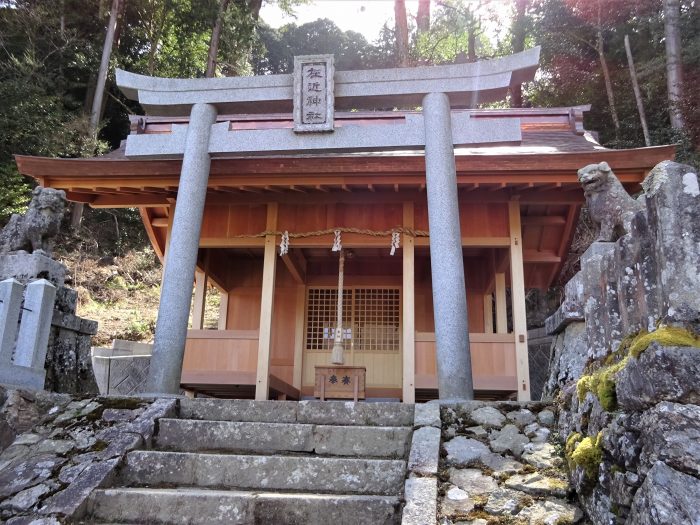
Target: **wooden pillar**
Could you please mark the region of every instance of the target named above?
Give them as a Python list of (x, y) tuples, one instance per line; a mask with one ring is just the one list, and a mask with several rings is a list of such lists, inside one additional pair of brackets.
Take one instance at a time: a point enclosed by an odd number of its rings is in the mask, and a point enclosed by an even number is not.
[[(264, 259), (259, 330), (259, 338), (257, 366), (255, 400), (267, 400), (269, 393), (269, 373), (271, 349), (271, 338), (274, 297), (274, 288), (277, 256), (276, 251), (275, 235), (267, 235), (265, 238)], [(276, 230), (277, 216), (277, 203), (267, 203), (267, 231)]]
[[(415, 403), (415, 245), (414, 236), (403, 234), (403, 255), (402, 320), (403, 329), (402, 334), (402, 353), (403, 363), (402, 386), (402, 398), (404, 403)], [(403, 226), (409, 228), (414, 228), (414, 202), (405, 202), (403, 206)]]
[(204, 318), (206, 302), (206, 292), (208, 277), (206, 273), (207, 272), (197, 271), (195, 273), (195, 283), (194, 302), (192, 316), (192, 329), (199, 330), (203, 329), (204, 325)]
[(293, 380), (293, 386), (301, 391), (304, 342), (305, 312), (306, 289), (305, 285), (297, 285), (296, 305), (295, 328), (294, 357)]
[(519, 201), (509, 201), (510, 248), (511, 288), (512, 309), (516, 359), (516, 372), (518, 388), (517, 395), (518, 401), (530, 401), (529, 365), (528, 356), (524, 273), (521, 229), (520, 208)]
[(487, 293), (483, 295), (483, 303), (484, 325), (484, 333), (488, 333), (490, 334), (494, 332), (493, 319), (493, 298), (491, 293)]
[(228, 309), (229, 301), (229, 293), (221, 291), (220, 296), (219, 316), (218, 323), (218, 330), (226, 330), (227, 328)]
[(507, 321), (506, 286), (506, 282), (505, 273), (495, 273), (495, 292), (496, 314), (496, 333), (505, 334), (508, 332)]
[(171, 203), (168, 208), (168, 226), (167, 224), (165, 243), (163, 254), (163, 266), (162, 277), (165, 273), (165, 269), (167, 264), (167, 256), (171, 239), (171, 235), (173, 224), (175, 209), (175, 203)]

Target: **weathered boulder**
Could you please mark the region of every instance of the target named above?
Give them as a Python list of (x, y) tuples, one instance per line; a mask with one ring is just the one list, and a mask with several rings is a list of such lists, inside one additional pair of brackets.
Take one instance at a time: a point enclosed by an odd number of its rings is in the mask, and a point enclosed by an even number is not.
[(13, 442), (16, 436), (26, 431), (39, 422), (49, 413), (55, 412), (68, 404), (71, 399), (68, 395), (40, 391), (8, 390), (0, 385), (0, 452)]
[(490, 454), (489, 448), (481, 442), (474, 439), (469, 439), (462, 436), (458, 436), (453, 439), (445, 443), (444, 447), (447, 453), (447, 463), (451, 465), (462, 465), (467, 466), (480, 460), (482, 456)]
[(662, 320), (669, 323), (700, 323), (700, 272), (698, 272), (698, 260), (700, 260), (700, 188), (697, 171), (690, 166), (670, 161), (663, 161), (653, 168), (643, 183), (645, 192), (648, 221), (660, 272), (659, 283), (662, 295)]
[(480, 456), (480, 462), (481, 464), (492, 470), (494, 476), (500, 476), (504, 474), (513, 474), (519, 471), (523, 468), (523, 464), (509, 457), (505, 457), (499, 454), (491, 453)]
[(552, 335), (560, 333), (571, 323), (584, 321), (584, 290), (580, 271), (566, 283), (564, 290), (564, 299), (560, 307), (549, 317), (545, 321), (545, 328), (547, 333)]
[(521, 457), (522, 460), (536, 468), (545, 469), (561, 466), (562, 460), (557, 453), (555, 447), (549, 443), (532, 443), (524, 446), (524, 452)]
[(614, 416), (612, 421), (603, 434), (602, 445), (605, 450), (628, 470), (636, 469), (639, 462), (639, 456), (641, 449), (640, 433), (638, 429), (639, 416), (623, 413), (619, 413)]
[(641, 424), (643, 431), (640, 436), (642, 447), (640, 458), (643, 466), (648, 468), (659, 460), (676, 469), (700, 477), (700, 405), (685, 405), (668, 402), (662, 402), (643, 414)]
[(677, 471), (658, 461), (649, 472), (644, 482), (635, 495), (628, 520), (626, 525), (677, 525), (681, 524), (694, 525), (700, 525), (700, 480)]
[(581, 272), (585, 295), (584, 313), (588, 346), (588, 358), (593, 359), (601, 359), (616, 350), (622, 338), (622, 331), (617, 294), (617, 283), (615, 277), (619, 269), (617, 264), (616, 251), (616, 244), (608, 242), (593, 242), (581, 257)]
[(535, 415), (529, 410), (524, 408), (517, 410), (508, 412), (506, 415), (507, 418), (519, 427), (523, 427), (534, 422), (536, 419)]
[(555, 419), (554, 411), (548, 409), (544, 409), (538, 413), (537, 418), (540, 424), (547, 427), (551, 427), (554, 423)]
[(506, 418), (500, 411), (495, 408), (486, 406), (486, 407), (478, 408), (471, 413), (472, 420), (478, 425), (488, 428), (498, 428), (502, 427), (506, 419)]
[(442, 502), (442, 512), (447, 515), (452, 515), (457, 514), (462, 515), (467, 513), (474, 509), (475, 504), (469, 494), (460, 488), (453, 486), (446, 491), (445, 496)]
[(522, 491), (533, 496), (551, 496), (562, 497), (566, 496), (569, 486), (567, 482), (561, 479), (548, 476), (538, 472), (528, 474), (517, 474), (508, 478), (505, 482), (505, 487)]
[(564, 331), (556, 336), (550, 353), (549, 376), (543, 390), (543, 398), (551, 397), (565, 385), (579, 378), (582, 374), (588, 358), (588, 344), (584, 322), (573, 322), (566, 327)]
[(616, 375), (616, 396), (619, 407), (625, 410), (642, 410), (661, 401), (670, 401), (684, 403), (700, 403), (700, 381), (700, 349), (689, 347), (666, 347), (654, 342), (640, 355), (639, 359), (630, 358), (627, 365)]
[(521, 492), (515, 490), (503, 488), (499, 488), (490, 494), (486, 505), (483, 510), (489, 514), (500, 515), (512, 515), (517, 513), (522, 507), (526, 496)]
[(499, 486), (491, 476), (486, 476), (478, 469), (462, 469), (450, 468), (448, 473), (450, 482), (471, 495), (477, 495), (492, 492)]
[(550, 498), (542, 501), (537, 501), (533, 505), (524, 507), (517, 515), (517, 518), (527, 520), (527, 524), (534, 525), (552, 523), (566, 523), (573, 524), (579, 522), (584, 515), (579, 508), (564, 501), (558, 499)]
[(529, 443), (529, 439), (523, 434), (519, 430), (515, 425), (509, 424), (504, 426), (502, 430), (496, 430), (492, 431), (489, 437), (491, 449), (495, 452), (501, 453), (509, 451), (518, 458), (522, 454), (524, 446)]

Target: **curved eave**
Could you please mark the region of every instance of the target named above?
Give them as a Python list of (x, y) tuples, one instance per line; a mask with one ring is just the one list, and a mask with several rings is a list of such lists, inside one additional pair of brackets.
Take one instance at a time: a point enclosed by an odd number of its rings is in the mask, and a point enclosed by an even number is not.
[[(674, 159), (676, 146), (666, 145), (622, 150), (601, 149), (592, 151), (566, 152), (491, 154), (456, 154), (456, 166), (458, 174), (494, 174), (534, 175), (538, 172), (567, 172), (567, 183), (570, 170), (576, 170), (586, 164), (606, 160), (619, 175), (631, 171), (647, 170), (663, 160)], [(269, 175), (289, 175), (295, 177), (302, 175), (325, 176), (341, 174), (349, 175), (358, 174), (386, 175), (394, 173), (404, 175), (423, 175), (425, 169), (424, 156), (414, 154), (393, 154), (372, 153), (361, 155), (334, 155), (220, 158), (211, 159), (211, 176), (233, 173), (237, 176), (254, 174), (259, 177)], [(19, 172), (37, 180), (63, 184), (63, 181), (78, 181), (96, 178), (102, 181), (114, 177), (127, 179), (152, 178), (179, 176), (182, 160), (138, 160), (101, 158), (79, 159), (68, 159), (15, 155)]]
[[(579, 210), (584, 198), (576, 176), (577, 169), (588, 163), (607, 161), (628, 189), (635, 192), (650, 169), (660, 161), (674, 158), (674, 145), (624, 150), (606, 150), (510, 154), (474, 153), (456, 155), (457, 177), (461, 202), (505, 202), (517, 194), (522, 205), (525, 266), (527, 287), (548, 287), (559, 273), (570, 244)], [(365, 202), (369, 200), (391, 202), (425, 198), (424, 158), (420, 153), (384, 153), (384, 154), (218, 158), (212, 160), (207, 199), (208, 204), (263, 203), (271, 201), (315, 204), (327, 200), (332, 201)], [(139, 207), (150, 240), (160, 258), (164, 250), (170, 204), (176, 200), (181, 160), (132, 160), (106, 157), (91, 159), (67, 159), (15, 156), (20, 173), (36, 178), (41, 184), (67, 190), (68, 199), (88, 203), (94, 207)]]

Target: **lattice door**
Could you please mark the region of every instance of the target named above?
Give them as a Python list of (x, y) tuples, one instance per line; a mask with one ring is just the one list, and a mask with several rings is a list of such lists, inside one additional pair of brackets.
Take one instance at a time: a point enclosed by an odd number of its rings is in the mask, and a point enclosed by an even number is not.
[[(380, 287), (367, 288), (353, 287), (344, 289), (343, 296), (343, 341), (345, 349), (355, 352), (375, 352), (398, 353), (400, 349), (400, 288)], [(309, 288), (307, 298), (306, 335), (306, 351), (327, 351), (333, 346), (337, 313), (337, 288)]]

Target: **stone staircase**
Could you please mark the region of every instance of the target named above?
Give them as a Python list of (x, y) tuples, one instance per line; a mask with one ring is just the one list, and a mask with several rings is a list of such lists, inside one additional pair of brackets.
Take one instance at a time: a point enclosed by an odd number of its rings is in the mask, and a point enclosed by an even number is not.
[(202, 524), (292, 524), (305, 525), (400, 524), (407, 457), (410, 449), (414, 417), (414, 406), (395, 403), (379, 403), (243, 401), (200, 399), (182, 399), (179, 408), (179, 419), (159, 419), (152, 449), (130, 452), (113, 487), (95, 490), (88, 501), (89, 522), (94, 523)]

